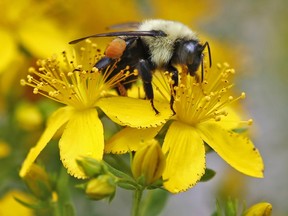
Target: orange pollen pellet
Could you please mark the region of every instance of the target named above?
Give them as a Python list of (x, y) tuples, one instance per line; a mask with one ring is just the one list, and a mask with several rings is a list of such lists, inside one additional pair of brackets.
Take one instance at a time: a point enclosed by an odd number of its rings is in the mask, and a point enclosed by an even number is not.
[(119, 38), (115, 38), (117, 39), (112, 40), (108, 45), (105, 52), (105, 55), (110, 58), (115, 59), (120, 58), (125, 50), (126, 48), (126, 43), (123, 39)]

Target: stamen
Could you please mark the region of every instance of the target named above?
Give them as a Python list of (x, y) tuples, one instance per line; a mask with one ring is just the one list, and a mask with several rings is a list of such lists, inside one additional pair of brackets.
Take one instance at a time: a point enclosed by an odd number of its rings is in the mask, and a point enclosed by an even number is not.
[(79, 50), (74, 52), (74, 55), (69, 56), (66, 52), (62, 52), (62, 63), (58, 60), (57, 56), (52, 56), (51, 58), (37, 61), (38, 69), (31, 67), (28, 69), (28, 73), (26, 80), (20, 80), (20, 84), (29, 86), (33, 88), (33, 94), (40, 94), (58, 102), (72, 106), (79, 109), (95, 106), (96, 102), (103, 94), (117, 85), (118, 83), (123, 81), (132, 74), (129, 70), (129, 65), (121, 72), (112, 77), (112, 75), (115, 65), (109, 67), (103, 71), (99, 71), (94, 65), (100, 58), (99, 51), (96, 44), (92, 43), (88, 39), (86, 42), (86, 46), (81, 47)]
[[(235, 70), (230, 68), (228, 63), (224, 63), (223, 65), (217, 64), (217, 72), (207, 71), (205, 76), (205, 80), (201, 83), (197, 82), (197, 80), (193, 77), (189, 76), (187, 71), (183, 71), (179, 72), (179, 86), (173, 89), (176, 91), (175, 102), (175, 110), (177, 114), (178, 118), (189, 124), (195, 124), (209, 120), (213, 119), (216, 121), (226, 121), (227, 117), (229, 113), (224, 108), (239, 100), (245, 98), (245, 94), (243, 91), (240, 96), (236, 97), (232, 96), (230, 90), (234, 85), (232, 81), (233, 76), (231, 75), (235, 74)], [(246, 125), (252, 124), (253, 120), (244, 121)], [(169, 79), (169, 84), (171, 87), (171, 82)]]

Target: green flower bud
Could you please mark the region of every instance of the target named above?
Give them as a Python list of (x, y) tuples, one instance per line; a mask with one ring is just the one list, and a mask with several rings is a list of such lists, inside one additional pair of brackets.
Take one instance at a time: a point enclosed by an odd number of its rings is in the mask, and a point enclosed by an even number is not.
[(52, 188), (50, 180), (48, 175), (44, 168), (34, 163), (31, 167), (28, 173), (24, 176), (23, 175), (23, 179), (28, 187), (34, 195), (40, 199), (44, 200), (51, 197), (52, 192)]
[(92, 177), (96, 177), (103, 174), (106, 174), (105, 167), (105, 166), (102, 162), (92, 158), (86, 157), (81, 158), (83, 159), (77, 160), (77, 164), (81, 167), (87, 176)]
[(114, 196), (116, 188), (115, 180), (112, 176), (108, 175), (101, 175), (96, 178), (91, 180), (87, 183), (86, 190), (87, 191), (85, 191), (89, 198), (93, 199), (94, 200), (98, 200), (102, 199), (107, 198), (109, 197), (110, 199)]
[(150, 185), (161, 177), (165, 167), (166, 162), (165, 157), (159, 144), (157, 140), (151, 140), (151, 141), (146, 143), (148, 144), (144, 146), (138, 150), (135, 154), (132, 164), (132, 171), (134, 178), (138, 180), (139, 181), (143, 180), (144, 185)]
[(265, 202), (261, 202), (261, 203), (256, 204), (251, 207), (247, 210), (245, 211), (244, 216), (270, 216), (272, 212), (272, 205), (269, 203)]

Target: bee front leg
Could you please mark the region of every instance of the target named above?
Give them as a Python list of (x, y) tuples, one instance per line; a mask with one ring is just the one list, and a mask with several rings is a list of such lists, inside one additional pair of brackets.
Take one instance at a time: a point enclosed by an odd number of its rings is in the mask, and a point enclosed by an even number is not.
[(152, 84), (152, 78), (153, 64), (147, 60), (141, 59), (140, 60), (137, 67), (139, 72), (140, 77), (142, 78), (144, 90), (146, 95), (146, 98), (150, 100), (151, 105), (157, 116), (158, 113), (159, 115), (159, 111), (155, 108), (153, 100), (154, 100), (154, 96)]
[(178, 85), (178, 81), (179, 77), (177, 69), (172, 66), (168, 68), (169, 73), (171, 74), (171, 78), (173, 82), (171, 87), (171, 91), (170, 106), (171, 111), (172, 110), (174, 116), (176, 113), (173, 107), (175, 99), (176, 93), (175, 87), (179, 86)]

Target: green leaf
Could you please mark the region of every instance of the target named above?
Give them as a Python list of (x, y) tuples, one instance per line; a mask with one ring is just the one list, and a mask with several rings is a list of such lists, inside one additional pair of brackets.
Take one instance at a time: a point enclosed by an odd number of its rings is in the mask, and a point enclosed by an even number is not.
[(155, 189), (157, 190), (153, 190), (149, 191), (144, 201), (143, 202), (141, 209), (141, 214), (139, 215), (144, 216), (148, 215), (151, 216), (156, 216), (160, 214), (164, 208), (169, 196), (169, 192), (166, 191), (162, 189)]
[(216, 172), (214, 170), (207, 168), (206, 167), (205, 174), (201, 177), (200, 182), (205, 182), (211, 180), (216, 174)]
[(34, 210), (43, 208), (43, 202), (39, 202), (32, 204), (33, 203), (29, 203), (20, 199), (16, 197), (14, 197), (15, 200), (24, 206), (28, 207), (26, 208), (34, 209)]

